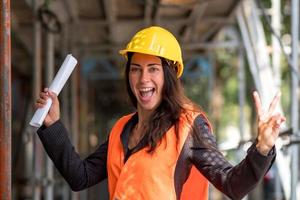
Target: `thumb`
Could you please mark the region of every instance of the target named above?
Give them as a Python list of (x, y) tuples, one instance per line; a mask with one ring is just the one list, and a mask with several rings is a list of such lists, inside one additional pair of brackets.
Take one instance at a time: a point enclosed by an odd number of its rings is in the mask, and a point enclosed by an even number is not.
[(279, 114), (274, 115), (270, 120), (270, 123), (273, 128), (274, 129), (278, 129), (279, 131), (280, 127), (280, 126), (283, 121), (282, 116)]

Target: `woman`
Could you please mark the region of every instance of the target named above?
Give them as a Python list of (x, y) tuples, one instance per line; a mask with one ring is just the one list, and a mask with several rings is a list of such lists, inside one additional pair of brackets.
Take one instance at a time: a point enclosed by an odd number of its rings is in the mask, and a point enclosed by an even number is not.
[[(183, 71), (183, 66), (180, 47), (174, 36), (166, 30), (160, 27), (150, 27), (137, 32), (126, 48), (119, 52), (127, 58), (126, 73), (126, 81), (128, 93), (135, 108), (136, 112), (119, 119), (113, 127), (107, 141), (98, 147), (96, 151), (83, 160), (79, 158), (68, 138), (67, 132), (60, 120), (59, 102), (56, 96), (46, 88), (35, 104), (39, 108), (45, 105), (47, 98), (52, 98), (53, 103), (42, 127), (38, 130), (38, 134), (48, 154), (61, 174), (75, 191), (82, 190), (108, 178), (110, 198), (114, 200), (140, 199), (208, 199), (208, 181), (232, 199), (240, 199), (253, 189), (271, 166), (275, 158), (274, 144), (279, 132), (280, 125), (286, 118), (274, 111), (279, 101), (280, 94), (277, 94), (270, 105), (268, 112), (263, 112), (258, 94), (253, 93), (258, 119), (258, 133), (256, 142), (249, 148), (248, 153), (244, 160), (236, 166), (233, 166), (225, 160), (223, 156), (218, 150), (209, 122), (202, 111), (184, 95), (179, 78)], [(189, 191), (195, 176), (197, 176), (197, 184), (192, 184), (196, 189), (192, 198), (187, 196), (186, 192)], [(202, 174), (195, 174), (195, 168)]]

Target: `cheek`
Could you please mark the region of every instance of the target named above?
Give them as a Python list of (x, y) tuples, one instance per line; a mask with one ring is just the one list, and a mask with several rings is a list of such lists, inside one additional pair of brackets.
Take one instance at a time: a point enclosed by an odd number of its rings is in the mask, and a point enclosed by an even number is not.
[(164, 85), (164, 80), (163, 79), (159, 79), (157, 82), (159, 93), (162, 93)]
[(163, 73), (160, 79), (160, 84), (161, 90), (163, 90), (164, 84), (164, 76)]

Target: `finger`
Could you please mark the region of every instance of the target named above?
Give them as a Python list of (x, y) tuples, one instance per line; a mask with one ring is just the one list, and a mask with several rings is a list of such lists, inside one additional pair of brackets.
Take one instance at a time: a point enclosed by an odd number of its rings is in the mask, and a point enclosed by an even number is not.
[(59, 104), (59, 102), (57, 96), (54, 92), (50, 91), (49, 90), (49, 95), (52, 100), (53, 104)]
[(41, 99), (37, 99), (36, 103), (43, 104), (44, 106), (47, 102), (47, 100)]
[(278, 92), (277, 93), (273, 99), (269, 107), (269, 109), (268, 114), (271, 115), (273, 114), (275, 110), (277, 105), (278, 105), (279, 100), (280, 100), (281, 93), (280, 91)]
[(44, 92), (41, 92), (40, 94), (40, 98), (46, 100), (49, 98), (49, 94)]
[(281, 125), (285, 120), (285, 119), (280, 113), (276, 113), (278, 114), (273, 115), (269, 122), (269, 126), (270, 124), (274, 130), (279, 129)]
[(35, 103), (35, 104), (34, 108), (37, 109), (42, 108), (46, 105), (39, 103)]
[(279, 116), (276, 122), (280, 127), (282, 123), (283, 124), (284, 121), (285, 123), (286, 119), (284, 116), (280, 115)]
[(253, 93), (254, 103), (255, 101), (255, 106), (258, 117), (259, 118), (263, 117), (262, 116), (262, 110), (261, 101), (259, 95), (257, 91), (254, 91)]

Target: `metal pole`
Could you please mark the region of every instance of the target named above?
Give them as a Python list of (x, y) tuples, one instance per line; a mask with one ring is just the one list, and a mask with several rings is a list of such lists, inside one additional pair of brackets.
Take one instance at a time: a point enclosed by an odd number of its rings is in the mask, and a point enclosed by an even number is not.
[(241, 140), (245, 140), (245, 136), (244, 129), (245, 131), (244, 125), (245, 119), (244, 114), (245, 98), (246, 94), (245, 83), (245, 69), (244, 56), (244, 52), (243, 48), (239, 48), (238, 57), (239, 66), (238, 67), (238, 71), (239, 89), (239, 102), (240, 112), (239, 125)]
[[(240, 139), (241, 141), (245, 141), (245, 125), (244, 127), (245, 121), (244, 108), (245, 104), (246, 94), (246, 88), (245, 69), (244, 54), (244, 50), (243, 48), (239, 48), (238, 51), (238, 80), (239, 86), (238, 91), (239, 111), (239, 121)], [(243, 153), (242, 149), (238, 149), (240, 150), (237, 153), (238, 159), (241, 160), (242, 160), (244, 156), (244, 151)], [(243, 200), (245, 200), (249, 199), (248, 195), (244, 197)]]
[[(52, 33), (48, 32), (47, 33), (47, 41), (46, 64), (46, 68), (45, 81), (47, 86), (49, 86), (54, 76), (54, 52), (55, 50), (54, 45), (54, 41), (55, 37)], [(53, 164), (49, 157), (47, 155), (46, 160), (46, 189), (45, 194), (46, 192), (45, 199), (48, 200), (53, 200), (54, 178), (53, 179), (54, 175), (53, 176), (54, 171)]]
[(244, 9), (243, 5), (238, 8), (236, 16), (237, 17), (237, 21), (239, 26), (242, 37), (243, 43), (246, 50), (246, 54), (248, 59), (249, 64), (249, 68), (253, 77), (253, 78), (256, 88), (261, 95), (262, 93), (262, 85), (259, 79), (259, 75), (258, 68), (255, 56), (251, 43), (249, 31), (248, 31), (245, 18), (243, 14), (243, 9)]
[(0, 77), (0, 100), (1, 104), (0, 107), (0, 156), (1, 160), (0, 165), (0, 199), (11, 199), (11, 38), (10, 5), (10, 0), (1, 0), (0, 29)]
[[(298, 61), (298, 57), (299, 27), (299, 0), (292, 0), (291, 4), (292, 14), (291, 25), (292, 41), (292, 53), (291, 57), (293, 66), (296, 72), (299, 73)], [(296, 135), (299, 129), (299, 92), (298, 94), (299, 86), (299, 81), (295, 73), (291, 72), (291, 125), (295, 135)], [(297, 189), (298, 175), (298, 146), (294, 144), (291, 148), (292, 159), (291, 164), (291, 200), (297, 200), (296, 187)]]
[(273, 190), (275, 190), (274, 194), (275, 198), (274, 200), (281, 200), (283, 199), (283, 195), (281, 189), (282, 191), (281, 187), (281, 183), (279, 175), (280, 175), (278, 171), (279, 171), (278, 168), (278, 166), (275, 166), (275, 174), (276, 174), (274, 178), (274, 183), (275, 181), (274, 185), (275, 189)]
[[(239, 125), (240, 137), (240, 141), (244, 141), (245, 137), (244, 130), (244, 120), (245, 122), (244, 115), (245, 96), (245, 68), (244, 61), (243, 48), (239, 48), (238, 51), (238, 81), (239, 85), (238, 92), (239, 110)], [(242, 160), (243, 154), (243, 153), (240, 148), (237, 153), (237, 156), (239, 160)], [(244, 200), (248, 199), (248, 196), (247, 196), (242, 199)]]
[[(272, 62), (274, 75), (274, 79), (277, 90), (280, 90), (281, 82), (281, 72), (280, 65), (281, 55), (281, 51), (280, 44), (277, 38), (273, 35), (272, 36), (272, 50), (273, 48), (272, 55)], [(275, 33), (280, 37), (281, 35), (281, 1), (279, 0), (272, 0), (272, 27)], [(274, 192), (275, 200), (281, 200), (283, 196), (281, 189), (280, 177), (279, 176), (279, 171), (277, 167), (275, 167), (275, 172), (276, 174), (274, 178)]]
[[(41, 70), (42, 58), (41, 49), (42, 38), (41, 25), (39, 21), (35, 18), (34, 23), (34, 33), (33, 38), (34, 52), (33, 59), (34, 57), (33, 64), (34, 69), (33, 71), (34, 75), (33, 80), (33, 98), (36, 99), (41, 91), (41, 86), (42, 78), (41, 74), (42, 68)], [(37, 12), (38, 4), (39, 0), (32, 0), (33, 6), (33, 10), (36, 18)]]
[[(273, 35), (272, 36), (272, 46), (273, 50), (272, 57), (272, 61), (274, 76), (275, 83), (279, 90), (281, 83), (281, 72), (280, 68), (281, 52), (280, 44), (277, 38)], [(281, 23), (281, 4), (280, 0), (272, 0), (272, 27), (276, 34), (280, 37)]]
[[(33, 62), (33, 100), (37, 99), (41, 90), (41, 84), (42, 80), (41, 71), (42, 58), (41, 49), (42, 37), (41, 26), (40, 22), (36, 19), (35, 19), (33, 29), (34, 27), (33, 42), (34, 47)], [(33, 172), (32, 170), (33, 176), (32, 175), (33, 182), (32, 180), (33, 188), (33, 198), (31, 199), (37, 200), (41, 199), (41, 184), (40, 182), (41, 178), (41, 174), (42, 166), (41, 168), (42, 160), (42, 151), (40, 142), (36, 134), (33, 134), (33, 150), (32, 154)], [(37, 11), (38, 5), (39, 0), (32, 0), (33, 10), (35, 18), (37, 15)]]

